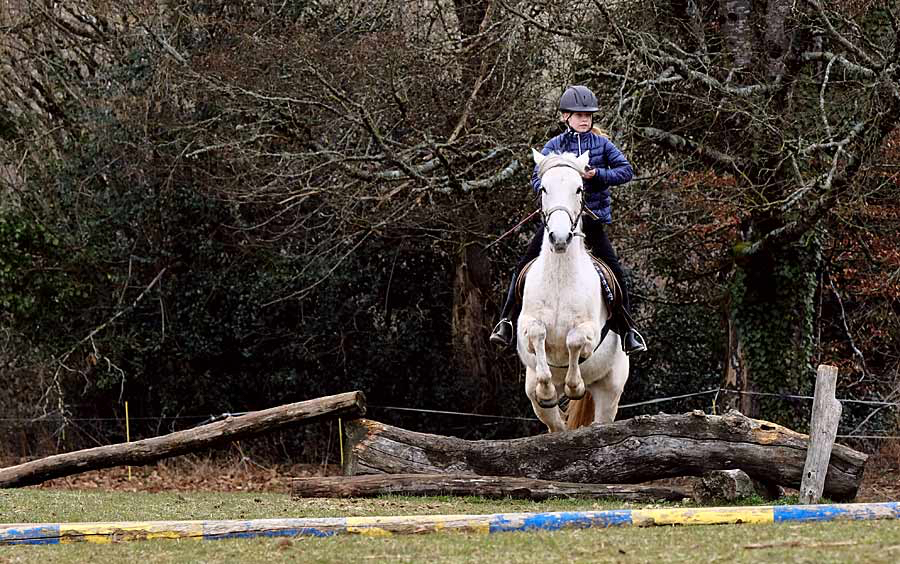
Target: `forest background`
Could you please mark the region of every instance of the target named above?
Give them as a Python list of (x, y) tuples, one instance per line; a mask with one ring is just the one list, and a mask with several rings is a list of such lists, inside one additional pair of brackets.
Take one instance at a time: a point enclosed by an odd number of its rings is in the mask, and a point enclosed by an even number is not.
[[(900, 203), (900, 25), (894, 0), (572, 0), (379, 0), (352, 2), (321, 0), (69, 0), (0, 0), (0, 456), (24, 458), (123, 440), (124, 401), (129, 401), (133, 439), (190, 427), (221, 413), (246, 411), (356, 389), (365, 391), (373, 418), (412, 429), (471, 438), (507, 438), (541, 432), (523, 392), (523, 374), (514, 352), (493, 349), (487, 340), (514, 264), (534, 230), (531, 222), (500, 238), (534, 210), (529, 151), (560, 131), (555, 102), (567, 84), (586, 84), (601, 98), (597, 121), (631, 160), (637, 178), (615, 189), (611, 236), (630, 278), (635, 313), (651, 351), (635, 357), (623, 404), (698, 393), (675, 401), (623, 408), (619, 418), (641, 413), (738, 410), (804, 431), (811, 402), (794, 396), (811, 395), (818, 363), (840, 367), (838, 397), (846, 399), (839, 440), (871, 452), (879, 435), (896, 434), (900, 376)], [(299, 459), (317, 459), (335, 443), (311, 427), (290, 433), (286, 450)], [(499, 418), (475, 418), (394, 408), (475, 413)]]

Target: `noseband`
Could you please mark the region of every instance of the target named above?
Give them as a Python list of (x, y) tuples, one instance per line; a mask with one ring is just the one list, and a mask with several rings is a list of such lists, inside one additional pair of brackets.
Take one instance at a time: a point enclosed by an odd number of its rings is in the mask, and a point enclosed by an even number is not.
[[(580, 208), (577, 213), (573, 213), (570, 209), (565, 206), (559, 205), (546, 210), (542, 210), (541, 215), (545, 230), (549, 232), (549, 220), (551, 215), (559, 210), (565, 212), (570, 222), (570, 235), (575, 236), (584, 237), (584, 233), (577, 231), (579, 217), (586, 213), (587, 209), (585, 205), (583, 193), (584, 189), (580, 186), (576, 191), (576, 195), (580, 195)], [(564, 167), (573, 169), (581, 175), (581, 172), (577, 166), (566, 160), (558, 159), (560, 160), (553, 159), (546, 167), (541, 166), (538, 171), (538, 177), (542, 178), (547, 171), (553, 168)], [(539, 193), (541, 197), (548, 192), (542, 185)]]

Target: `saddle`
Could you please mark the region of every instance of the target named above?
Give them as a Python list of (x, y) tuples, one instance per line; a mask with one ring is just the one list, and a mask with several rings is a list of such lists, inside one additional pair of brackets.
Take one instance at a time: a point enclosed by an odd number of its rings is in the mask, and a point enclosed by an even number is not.
[[(606, 304), (609, 318), (613, 317), (613, 313), (619, 308), (622, 303), (622, 290), (611, 268), (603, 261), (589, 254), (596, 272), (600, 277), (603, 290), (603, 297)], [(524, 291), (524, 283), (528, 272), (533, 264), (538, 259), (536, 258), (528, 262), (518, 274), (516, 284), (516, 297), (520, 304)]]

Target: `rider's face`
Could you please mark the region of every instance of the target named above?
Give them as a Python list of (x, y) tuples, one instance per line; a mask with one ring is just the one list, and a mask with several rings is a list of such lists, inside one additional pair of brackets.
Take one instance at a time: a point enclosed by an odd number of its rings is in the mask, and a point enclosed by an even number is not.
[(592, 126), (592, 113), (588, 112), (572, 112), (574, 113), (563, 112), (560, 117), (560, 120), (567, 123), (574, 130), (580, 133), (588, 132)]

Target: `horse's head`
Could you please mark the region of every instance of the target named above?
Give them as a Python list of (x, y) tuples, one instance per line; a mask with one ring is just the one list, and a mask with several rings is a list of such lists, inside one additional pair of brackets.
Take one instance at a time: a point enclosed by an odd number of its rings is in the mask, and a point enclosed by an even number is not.
[(538, 167), (538, 173), (541, 183), (541, 196), (542, 218), (548, 234), (551, 251), (559, 253), (565, 252), (575, 236), (583, 236), (581, 229), (581, 215), (584, 210), (582, 173), (589, 164), (589, 153), (585, 152), (579, 158), (570, 153), (544, 155), (533, 149), (534, 160)]

